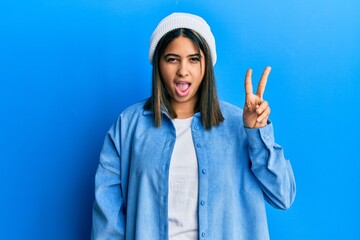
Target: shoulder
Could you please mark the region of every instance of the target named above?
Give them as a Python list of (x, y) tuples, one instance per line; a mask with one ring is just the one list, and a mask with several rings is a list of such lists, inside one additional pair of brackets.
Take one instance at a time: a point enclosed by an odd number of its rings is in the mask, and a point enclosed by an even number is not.
[(242, 126), (243, 118), (243, 110), (240, 108), (232, 104), (225, 101), (219, 101), (220, 107), (221, 112), (224, 118), (224, 125), (222, 126), (227, 127), (225, 126), (232, 128), (239, 126)]
[[(219, 100), (220, 110), (224, 118), (224, 121), (220, 124), (218, 128), (214, 128), (214, 130), (225, 132), (229, 135), (226, 136), (233, 136), (234, 133), (237, 136), (244, 136), (243, 135), (243, 110), (237, 106), (232, 104), (225, 101)], [(242, 133), (239, 135), (239, 131), (240, 132)]]
[(225, 101), (219, 101), (220, 107), (220, 109), (225, 118), (230, 117), (241, 117), (243, 113), (243, 110), (240, 108), (232, 104)]
[(138, 122), (139, 120), (143, 119), (143, 117), (148, 115), (151, 116), (151, 111), (150, 113), (146, 113), (149, 111), (143, 109), (146, 102), (146, 100), (143, 100), (129, 106), (122, 111), (118, 116), (116, 123), (119, 124), (127, 126), (132, 123)]
[(151, 124), (146, 122), (150, 122), (151, 118), (145, 118), (149, 120), (145, 121), (143, 117), (145, 112), (144, 107), (146, 100), (144, 100), (129, 106), (119, 114), (117, 119), (116, 120), (112, 125), (108, 132), (108, 134), (114, 138), (120, 138), (120, 135), (132, 133), (135, 128), (141, 127), (145, 129)]

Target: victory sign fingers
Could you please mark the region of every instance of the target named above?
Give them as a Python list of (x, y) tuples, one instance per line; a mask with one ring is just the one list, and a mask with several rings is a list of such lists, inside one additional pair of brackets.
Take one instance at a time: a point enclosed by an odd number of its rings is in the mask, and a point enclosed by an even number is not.
[(245, 77), (245, 91), (246, 95), (245, 99), (244, 116), (244, 123), (246, 127), (262, 127), (266, 125), (268, 117), (270, 113), (270, 109), (269, 105), (267, 101), (263, 100), (263, 97), (267, 82), (267, 80), (271, 70), (271, 67), (266, 67), (264, 70), (259, 82), (258, 85), (256, 94), (253, 93), (252, 80), (252, 69), (248, 70)]

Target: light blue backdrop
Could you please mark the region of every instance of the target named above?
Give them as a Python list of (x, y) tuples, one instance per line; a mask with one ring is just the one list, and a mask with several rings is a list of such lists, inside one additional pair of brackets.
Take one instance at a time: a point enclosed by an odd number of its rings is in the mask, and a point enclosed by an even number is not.
[(127, 106), (149, 96), (151, 67), (147, 58), (149, 37), (159, 20), (173, 11), (186, 11), (201, 15), (210, 23), (217, 42), (218, 60), (215, 68), (220, 98), (242, 107), (244, 100), (243, 79), (247, 68), (253, 67), (255, 84), (266, 64), (273, 68), (264, 97), (271, 103), (276, 139), (285, 149), (286, 156), (291, 160), (297, 181), (297, 197), (292, 208), (286, 212), (267, 207), (271, 239), (315, 239), (360, 239), (360, 166), (359, 115), (360, 25), (360, 2), (356, 0), (294, 0), (252, 1), (148, 0), (134, 1), (110, 0), (37, 0), (33, 1), (15, 0), (0, 3), (0, 235), (0, 239), (89, 239), (91, 226), (91, 210), (94, 192), (94, 176), (102, 143), (107, 130), (120, 112)]

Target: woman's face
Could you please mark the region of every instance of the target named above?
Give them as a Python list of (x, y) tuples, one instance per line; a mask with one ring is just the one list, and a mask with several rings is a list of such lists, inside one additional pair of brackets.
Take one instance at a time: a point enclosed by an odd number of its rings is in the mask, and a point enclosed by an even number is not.
[(197, 92), (204, 76), (205, 65), (203, 51), (199, 52), (191, 40), (185, 37), (180, 36), (169, 43), (160, 59), (159, 66), (161, 77), (166, 88), (171, 97), (171, 103), (176, 113), (179, 114), (177, 110), (185, 108), (193, 112), (197, 101)]

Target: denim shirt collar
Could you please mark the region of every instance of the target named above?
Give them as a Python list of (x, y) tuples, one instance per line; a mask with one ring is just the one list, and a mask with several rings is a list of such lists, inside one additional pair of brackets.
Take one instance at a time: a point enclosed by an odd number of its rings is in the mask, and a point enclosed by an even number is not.
[[(153, 113), (153, 111), (151, 110), (144, 109), (142, 114), (145, 116), (152, 115)], [(169, 115), (168, 114), (167, 110), (163, 105), (161, 112), (162, 110), (162, 113), (170, 119), (171, 119)], [(200, 118), (200, 112), (196, 112), (194, 115), (194, 117)]]

